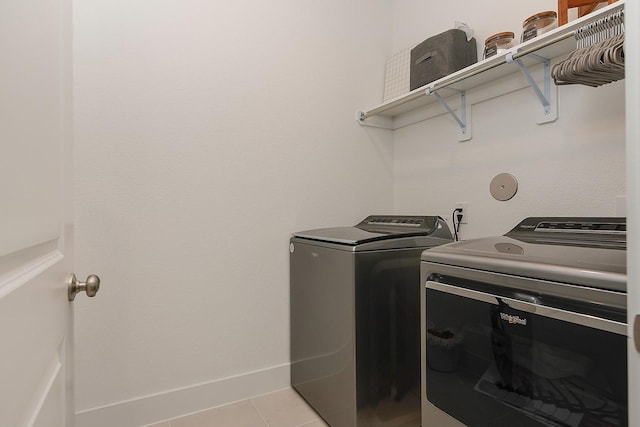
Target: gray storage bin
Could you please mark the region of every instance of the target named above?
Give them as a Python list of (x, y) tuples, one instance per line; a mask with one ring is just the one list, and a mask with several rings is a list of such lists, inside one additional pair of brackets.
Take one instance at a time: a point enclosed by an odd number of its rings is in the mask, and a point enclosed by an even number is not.
[(457, 29), (452, 29), (427, 39), (415, 47), (411, 51), (410, 78), (410, 89), (413, 90), (477, 62), (477, 46), (474, 37), (468, 42), (464, 31)]

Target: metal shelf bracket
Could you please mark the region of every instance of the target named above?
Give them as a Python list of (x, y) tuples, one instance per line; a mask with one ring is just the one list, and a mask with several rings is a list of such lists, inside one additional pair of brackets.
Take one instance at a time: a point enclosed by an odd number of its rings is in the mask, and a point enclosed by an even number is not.
[(467, 112), (466, 91), (449, 87), (444, 88), (445, 89), (456, 91), (460, 94), (460, 116), (458, 116), (444, 98), (436, 91), (432, 91), (432, 88), (427, 88), (425, 91), (426, 96), (435, 95), (438, 100), (459, 125), (458, 141), (466, 141), (471, 139), (472, 135), (471, 136), (470, 114), (467, 116)]
[(557, 104), (556, 97), (557, 87), (553, 86), (555, 90), (552, 94), (551, 86), (550, 65), (550, 59), (532, 53), (527, 55), (537, 60), (543, 64), (543, 86), (542, 90), (531, 74), (527, 67), (520, 58), (514, 59), (513, 56), (515, 52), (510, 52), (506, 54), (506, 63), (516, 63), (519, 67), (522, 73), (535, 93), (542, 105), (542, 115), (538, 115), (537, 120), (537, 124), (552, 122), (557, 119)]

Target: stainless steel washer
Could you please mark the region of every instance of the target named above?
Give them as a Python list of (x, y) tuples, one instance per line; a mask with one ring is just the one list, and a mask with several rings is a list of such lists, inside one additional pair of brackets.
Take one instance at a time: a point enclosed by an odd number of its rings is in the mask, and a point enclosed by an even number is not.
[(420, 254), (424, 249), (452, 241), (452, 236), (445, 222), (437, 216), (370, 216), (355, 226), (313, 230), (295, 233), (290, 241), (290, 256), (291, 384), (331, 427), (378, 426), (420, 426), (420, 316), (419, 312), (420, 278)]
[(444, 245), (424, 252), (422, 256), (422, 317), (423, 427), (471, 426), (476, 427), (567, 427), (594, 426), (621, 427), (627, 425), (626, 248), (626, 226), (624, 218), (535, 218), (524, 220), (504, 236), (478, 239)]

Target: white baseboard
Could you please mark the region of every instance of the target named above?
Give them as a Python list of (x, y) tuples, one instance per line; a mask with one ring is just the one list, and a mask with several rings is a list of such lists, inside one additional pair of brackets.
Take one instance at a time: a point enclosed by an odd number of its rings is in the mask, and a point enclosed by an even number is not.
[(75, 427), (138, 427), (182, 416), (207, 409), (250, 398), (290, 386), (290, 364), (283, 365), (199, 384), (152, 395), (133, 399), (87, 410), (76, 413), (75, 422)]

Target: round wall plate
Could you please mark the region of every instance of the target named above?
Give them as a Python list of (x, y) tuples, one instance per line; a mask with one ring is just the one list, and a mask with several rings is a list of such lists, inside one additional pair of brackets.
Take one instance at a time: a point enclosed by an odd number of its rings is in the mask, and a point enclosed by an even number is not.
[(501, 201), (505, 201), (511, 199), (516, 193), (518, 188), (518, 184), (516, 178), (512, 175), (508, 173), (502, 173), (495, 176), (492, 180), (490, 184), (490, 191), (492, 196), (497, 200)]

